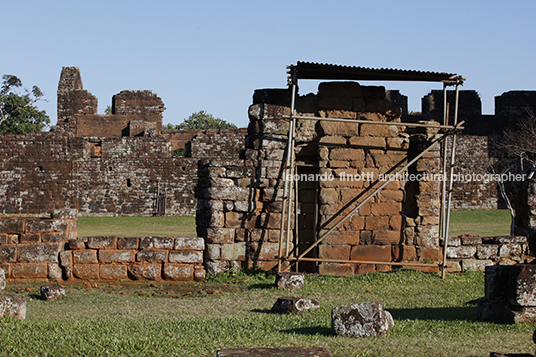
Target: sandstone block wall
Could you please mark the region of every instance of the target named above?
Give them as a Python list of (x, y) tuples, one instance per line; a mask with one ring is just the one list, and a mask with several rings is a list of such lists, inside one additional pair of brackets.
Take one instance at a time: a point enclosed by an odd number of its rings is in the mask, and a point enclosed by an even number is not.
[(116, 137), (150, 135), (159, 134), (162, 126), (162, 113), (165, 108), (161, 99), (155, 94), (150, 91), (123, 91), (113, 96), (112, 101), (112, 115), (97, 115), (98, 99), (84, 89), (79, 69), (75, 67), (63, 67), (58, 87), (58, 122), (54, 130), (63, 135), (80, 137), (87, 136), (99, 136)]
[[(283, 193), (283, 170), (289, 123), (283, 116), (291, 113), (284, 99), (285, 90), (257, 90), (249, 112), (250, 120), (244, 161), (206, 161), (200, 165), (199, 175), (197, 223), (199, 235), (207, 240), (207, 271), (213, 274), (235, 265), (272, 269), (277, 263)], [(316, 239), (315, 231), (323, 234), (365, 197), (381, 184), (380, 175), (393, 173), (421, 151), (436, 137), (434, 131), (408, 132), (402, 127), (350, 123), (298, 120), (295, 152), (299, 169), (318, 176), (310, 182), (298, 182), (298, 221), (291, 217), (291, 244), (288, 251), (303, 251), (309, 243), (304, 239)], [(439, 200), (439, 183), (395, 180), (311, 253), (312, 257), (331, 259), (380, 261), (378, 262), (437, 260), (439, 252), (438, 232)], [(389, 106), (383, 87), (365, 87), (353, 82), (338, 83), (321, 83), (318, 94), (297, 98), (298, 110), (307, 116), (329, 117), (387, 122), (400, 122), (400, 111)], [(312, 268), (322, 274), (346, 275), (368, 271), (390, 269), (389, 265), (364, 265), (322, 262)], [(433, 174), (439, 166), (439, 145), (409, 169), (409, 174)], [(348, 181), (347, 176), (364, 175), (373, 179)], [(411, 247), (416, 254), (407, 254)]]
[(45, 212), (59, 208), (73, 208), (78, 210), (81, 215), (151, 215), (158, 214), (156, 204), (159, 185), (160, 191), (166, 193), (166, 215), (194, 215), (196, 202), (194, 195), (196, 181), (197, 159), (173, 157), (171, 153), (171, 144), (160, 137), (86, 138), (69, 138), (51, 133), (39, 133), (22, 135), (3, 135), (0, 144), (0, 157), (4, 157), (0, 165), (0, 176), (2, 180), (0, 187), (0, 212), (15, 214), (32, 214), (36, 212)]
[(447, 271), (454, 272), (459, 272), (469, 270), (484, 270), (486, 266), (497, 265), (512, 265), (532, 260), (533, 256), (530, 252), (527, 238), (523, 236), (506, 236), (486, 237), (462, 236), (460, 237), (450, 237), (448, 242), (447, 255), (448, 263), (452, 267)]
[(66, 241), (77, 237), (77, 216), (75, 210), (54, 210), (49, 218), (23, 217), (0, 217), (0, 267), (5, 270), (6, 278), (21, 279), (61, 279), (62, 275), (59, 258), (60, 252), (64, 251)]
[[(457, 162), (455, 173), (465, 176), (474, 174), (481, 175), (491, 172), (498, 159), (495, 153), (496, 149), (492, 138), (488, 136), (464, 135), (457, 136), (456, 154)], [(452, 197), (452, 210), (479, 210), (504, 208), (496, 182), (491, 182), (472, 180), (463, 180), (454, 182)], [(450, 155), (450, 151), (446, 155)]]
[[(244, 144), (245, 129), (229, 130), (180, 131), (170, 134), (160, 135), (163, 105), (162, 100), (150, 91), (123, 91), (113, 97), (112, 115), (97, 115), (97, 99), (83, 88), (80, 72), (77, 67), (64, 67), (58, 87), (58, 122), (53, 133), (39, 133), (20, 135), (0, 135), (0, 155), (3, 159), (0, 164), (0, 212), (11, 214), (33, 214), (61, 208), (75, 208), (83, 215), (195, 215), (196, 201), (194, 194), (197, 181), (197, 160), (203, 157), (237, 157)], [(173, 149), (188, 147), (188, 157), (173, 156)]]
[(176, 130), (162, 131), (162, 136), (172, 143), (172, 150), (185, 149), (185, 156), (190, 157), (197, 157), (201, 158), (214, 156), (214, 152), (218, 152), (218, 157), (237, 157), (237, 153), (244, 147), (244, 140), (247, 133), (247, 128), (240, 128), (236, 129), (218, 129), (196, 130)]
[(62, 267), (65, 279), (98, 280), (105, 280), (118, 281), (123, 279), (144, 280), (162, 280), (183, 281), (202, 280), (206, 277), (203, 265), (204, 239), (195, 237), (120, 237), (106, 236), (104, 237), (85, 237), (68, 241), (67, 249), (59, 253), (61, 267)]
[(0, 217), (0, 265), (8, 279), (95, 280), (103, 280), (118, 281), (123, 279), (142, 280), (161, 280), (184, 281), (201, 280), (205, 278), (204, 259), (205, 241), (200, 237), (116, 237), (112, 236), (98, 237), (77, 237), (77, 210), (54, 210), (49, 217)]
[(251, 160), (222, 160), (218, 161), (201, 161), (199, 170), (200, 176), (198, 190), (198, 209), (196, 217), (198, 234), (204, 238), (207, 244), (205, 253), (207, 273), (214, 274), (226, 270), (232, 266), (248, 268), (258, 267), (269, 270), (275, 266), (274, 259), (277, 259), (278, 247), (278, 237), (281, 207), (273, 204), (273, 195), (279, 194), (267, 185), (262, 185), (257, 182), (256, 168)]

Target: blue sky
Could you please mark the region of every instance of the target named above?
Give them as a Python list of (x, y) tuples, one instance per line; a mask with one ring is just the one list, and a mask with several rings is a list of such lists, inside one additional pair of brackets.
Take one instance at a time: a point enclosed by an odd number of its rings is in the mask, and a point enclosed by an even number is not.
[[(462, 89), (474, 89), (480, 94), (485, 115), (493, 113), (495, 96), (509, 90), (536, 90), (536, 74), (534, 37), (536, 32), (536, 2), (532, 1), (390, 1), (218, 1), (113, 1), (5, 1), (0, 8), (0, 25), (3, 32), (1, 74), (16, 74), (28, 88), (35, 84), (43, 90), (49, 102), (39, 104), (56, 123), (56, 90), (62, 66), (79, 66), (85, 87), (99, 99), (99, 112), (103, 113), (114, 94), (126, 89), (151, 89), (165, 102), (164, 123), (177, 124), (194, 112), (203, 110), (240, 126), (248, 126), (247, 110), (255, 89), (286, 87), (286, 65), (302, 61), (380, 68), (395, 68), (457, 73), (468, 78)], [(409, 110), (420, 111), (420, 98), (433, 89), (441, 89), (441, 84), (383, 82), (387, 89), (398, 89), (409, 98)], [(317, 81), (301, 81), (300, 93), (316, 92)]]

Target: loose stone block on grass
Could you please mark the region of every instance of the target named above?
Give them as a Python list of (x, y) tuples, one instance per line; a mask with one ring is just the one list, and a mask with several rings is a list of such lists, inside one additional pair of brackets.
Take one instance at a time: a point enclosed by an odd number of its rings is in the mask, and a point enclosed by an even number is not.
[(303, 273), (283, 272), (279, 272), (276, 277), (275, 284), (280, 289), (285, 289), (298, 290), (303, 287), (305, 283), (305, 279)]
[(514, 266), (506, 265), (489, 266), (485, 268), (485, 292), (486, 296), (478, 300), (477, 307), (477, 320), (484, 321), (507, 324), (532, 323), (536, 323), (536, 266), (532, 264), (519, 264)]
[(23, 295), (0, 295), (0, 318), (7, 316), (21, 320), (24, 320), (26, 316), (26, 297)]
[(49, 301), (53, 301), (59, 298), (62, 298), (66, 296), (65, 289), (61, 286), (57, 284), (53, 284), (55, 285), (48, 285), (40, 287), (40, 289), (41, 297), (45, 300)]
[(313, 299), (304, 298), (300, 297), (286, 296), (284, 297), (279, 297), (275, 303), (272, 308), (272, 312), (286, 314), (294, 313), (298, 313), (312, 309), (317, 309), (319, 306), (319, 302)]
[(382, 305), (378, 302), (366, 302), (364, 303), (336, 307), (332, 311), (332, 329), (334, 333), (339, 336), (354, 337), (385, 337), (389, 329), (394, 326), (394, 322), (390, 313), (384, 310)]

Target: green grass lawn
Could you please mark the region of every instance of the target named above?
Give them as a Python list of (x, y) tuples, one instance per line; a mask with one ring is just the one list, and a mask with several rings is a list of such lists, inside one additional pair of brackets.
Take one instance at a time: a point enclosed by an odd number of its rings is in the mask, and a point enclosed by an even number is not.
[(146, 236), (197, 236), (196, 231), (195, 217), (148, 217), (144, 216), (136, 217), (78, 217), (78, 236), (114, 236), (123, 237)]
[[(101, 236), (110, 235), (123, 237), (134, 236), (196, 236), (195, 217), (79, 217), (79, 223), (78, 232), (79, 236)], [(449, 230), (449, 236), (457, 236), (464, 233), (483, 236), (505, 235), (509, 235), (510, 226), (510, 216), (508, 210), (485, 210), (481, 211), (455, 211), (451, 212), (451, 220)]]
[[(506, 353), (534, 353), (534, 345), (531, 338), (536, 324), (500, 325), (476, 321), (476, 308), (468, 302), (484, 295), (484, 275), (480, 272), (450, 275), (443, 281), (438, 274), (401, 270), (389, 273), (372, 273), (343, 278), (307, 276), (305, 288), (298, 292), (281, 291), (273, 287), (274, 277), (263, 272), (247, 275), (243, 273), (222, 275), (203, 283), (134, 282), (100, 283), (90, 291), (83, 288), (82, 283), (66, 284), (67, 297), (53, 302), (42, 301), (38, 294), (39, 282), (9, 282), (5, 293), (21, 293), (27, 295), (27, 319), (23, 321), (6, 319), (0, 320), (0, 356), (216, 356), (217, 348), (274, 347), (324, 347), (334, 356), (413, 356), (488, 356), (491, 351)], [(195, 218), (189, 217), (80, 217), (79, 232), (82, 236), (96, 235), (137, 236), (151, 235), (178, 236), (195, 235)], [(330, 321), (331, 310), (336, 306), (378, 300), (395, 318), (395, 326), (385, 338), (358, 339), (337, 337), (331, 334)], [(508, 226), (508, 211), (467, 211), (452, 213), (451, 235), (465, 233), (486, 235), (503, 233)], [(313, 298), (321, 303), (320, 309), (296, 315), (277, 315), (269, 312), (277, 297), (290, 294)]]
[(491, 210), (469, 211), (455, 211), (451, 212), (451, 217), (449, 229), (449, 236), (458, 236), (465, 233), (467, 234), (485, 236), (493, 236), (510, 235), (510, 212), (506, 209), (501, 210)]
[[(484, 295), (484, 274), (475, 272), (458, 275), (447, 275), (446, 280), (441, 280), (438, 274), (402, 270), (389, 273), (372, 273), (344, 278), (306, 276), (306, 287), (298, 292), (281, 291), (273, 287), (274, 277), (266, 274), (228, 276), (202, 284), (138, 283), (101, 284), (90, 292), (82, 288), (82, 284), (67, 285), (67, 297), (53, 302), (42, 301), (37, 297), (38, 283), (8, 283), (8, 292), (22, 292), (28, 296), (27, 319), (23, 321), (3, 319), (0, 324), (0, 355), (31, 356), (215, 356), (217, 348), (270, 347), (324, 347), (334, 356), (413, 356), (488, 356), (491, 351), (506, 353), (534, 353), (534, 345), (531, 338), (535, 325), (498, 325), (476, 321), (475, 306), (465, 303)], [(381, 302), (394, 317), (395, 325), (386, 338), (369, 338), (363, 339), (336, 337), (331, 334), (330, 322), (331, 310), (337, 306), (375, 300)], [(320, 309), (296, 315), (280, 315), (269, 313), (278, 296), (292, 294), (317, 299), (321, 305)]]

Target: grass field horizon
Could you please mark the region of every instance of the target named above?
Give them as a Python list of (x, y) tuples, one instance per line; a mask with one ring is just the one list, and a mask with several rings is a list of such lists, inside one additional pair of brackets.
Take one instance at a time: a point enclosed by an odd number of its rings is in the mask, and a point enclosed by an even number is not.
[[(195, 217), (182, 216), (178, 217), (123, 216), (125, 217), (78, 217), (78, 236), (116, 236), (120, 237), (143, 236), (197, 236), (196, 230)], [(509, 235), (510, 229), (510, 214), (507, 209), (500, 210), (460, 211), (451, 211), (451, 220), (449, 228), (449, 236), (457, 236), (464, 234), (487, 236), (494, 236)]]

